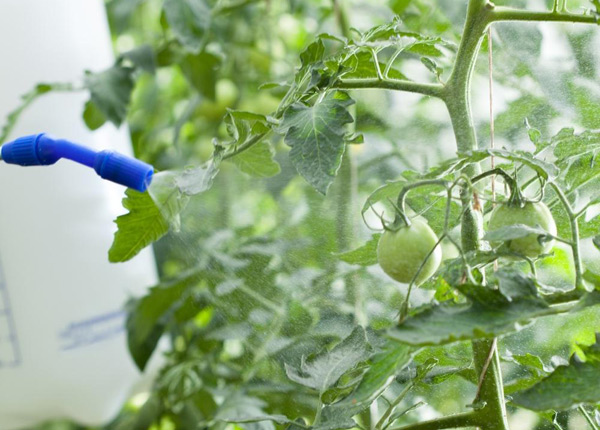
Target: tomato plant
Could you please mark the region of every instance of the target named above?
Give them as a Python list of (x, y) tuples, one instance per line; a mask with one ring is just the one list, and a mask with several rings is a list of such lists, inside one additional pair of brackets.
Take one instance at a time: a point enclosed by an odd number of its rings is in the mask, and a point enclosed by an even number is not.
[[(163, 282), (129, 304), (128, 342), (133, 360), (142, 371), (153, 354), (164, 354), (164, 365), (142, 401), (130, 403), (108, 428), (291, 430), (479, 428), (489, 430), (560, 428), (597, 429), (600, 425), (600, 272), (597, 263), (600, 246), (599, 185), (600, 118), (598, 32), (600, 5), (596, 0), (546, 1), (547, 9), (531, 9), (529, 2), (473, 0), (305, 1), (114, 0), (107, 3), (116, 47), (131, 39), (140, 46), (120, 53), (113, 68), (86, 74), (83, 87), (90, 97), (82, 115), (90, 128), (128, 121), (136, 153), (160, 169), (148, 194), (128, 190), (108, 259), (119, 264), (153, 243)], [(46, 92), (74, 87), (56, 84), (28, 94), (27, 103)], [(547, 45), (563, 46), (566, 60), (548, 55)], [(166, 352), (157, 347), (165, 337), (170, 343)], [(457, 252), (442, 259), (441, 248)], [(495, 88), (496, 104), (488, 91)]]

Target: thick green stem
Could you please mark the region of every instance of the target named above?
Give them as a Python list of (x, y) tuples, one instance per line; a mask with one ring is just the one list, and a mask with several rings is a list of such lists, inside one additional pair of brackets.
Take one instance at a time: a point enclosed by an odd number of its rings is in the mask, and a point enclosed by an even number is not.
[(435, 419), (405, 426), (392, 428), (389, 430), (435, 430), (459, 428), (470, 427), (478, 425), (480, 422), (480, 415), (476, 412), (467, 412), (469, 413), (458, 414)]
[[(470, 103), (470, 89), (472, 75), (480, 46), (490, 21), (490, 14), (494, 7), (485, 0), (470, 0), (463, 34), (453, 69), (447, 84), (444, 98), (450, 115), (456, 139), (458, 153), (464, 153), (477, 149), (477, 141)], [(500, 364), (495, 340), (477, 340), (472, 342), (475, 366), (480, 378), (476, 401), (482, 407), (476, 413), (478, 417), (483, 417), (477, 424), (482, 430), (504, 430), (508, 429)], [(464, 252), (480, 250), (482, 227), (482, 217), (477, 207), (473, 207), (471, 191), (465, 186), (460, 193), (464, 211), (461, 226), (461, 240)], [(473, 164), (464, 172), (468, 177), (477, 176), (481, 169), (478, 164)]]
[(444, 91), (444, 98), (449, 112), (457, 142), (457, 149), (460, 154), (477, 149), (477, 141), (472, 116), (470, 100), (470, 87), (472, 75), (479, 49), (489, 22), (489, 17), (491, 8), (486, 0), (470, 0), (468, 7), (467, 16), (461, 41), (452, 71)]
[(369, 79), (350, 79), (346, 80), (342, 79), (338, 80), (333, 86), (340, 89), (384, 89), (401, 91), (417, 93), (442, 98), (444, 91), (444, 87), (440, 84), (421, 83), (395, 79), (385, 79), (371, 78)]
[(506, 7), (496, 6), (490, 16), (491, 21), (516, 21), (549, 22), (569, 22), (573, 23), (598, 24), (598, 18), (592, 15), (575, 14), (563, 12), (542, 12), (528, 11)]
[(504, 430), (508, 429), (507, 415), (504, 399), (504, 392), (499, 357), (495, 341), (488, 339), (473, 341), (472, 345), (475, 367), (481, 379), (478, 394), (475, 400), (477, 402), (486, 403), (478, 412), (483, 418), (480, 425), (481, 430)]
[(575, 284), (576, 290), (584, 290), (583, 277), (583, 270), (580, 249), (579, 229), (577, 216), (574, 212), (572, 207), (567, 197), (560, 187), (551, 181), (549, 184), (557, 195), (565, 210), (569, 219), (571, 230), (571, 245), (576, 275)]

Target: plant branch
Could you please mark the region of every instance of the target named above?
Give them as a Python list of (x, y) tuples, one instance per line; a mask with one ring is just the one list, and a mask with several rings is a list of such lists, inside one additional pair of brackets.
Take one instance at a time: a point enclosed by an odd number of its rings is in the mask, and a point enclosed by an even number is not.
[(600, 430), (592, 418), (582, 405), (577, 408), (584, 417), (590, 426), (592, 430)]
[(481, 419), (478, 412), (468, 412), (439, 418), (405, 426), (392, 428), (389, 430), (436, 430), (468, 427), (481, 425)]
[[(467, 11), (467, 17), (457, 55), (446, 88), (445, 100), (455, 134), (458, 153), (464, 153), (477, 149), (477, 142), (470, 103), (470, 87), (472, 75), (479, 49), (489, 22), (490, 4), (485, 0), (470, 0)], [(479, 164), (474, 164), (468, 170), (467, 175), (473, 176), (479, 172)]]
[(430, 83), (420, 83), (406, 80), (392, 79), (384, 79), (370, 78), (368, 79), (340, 79), (332, 85), (333, 88), (344, 89), (384, 89), (417, 93), (424, 95), (442, 98), (444, 93), (444, 86), (440, 84)]
[(541, 22), (566, 22), (592, 24), (598, 24), (598, 18), (592, 15), (576, 14), (561, 12), (542, 12), (530, 11), (507, 7), (496, 6), (491, 13), (490, 18), (492, 22), (505, 21), (518, 21)]
[(571, 245), (575, 268), (576, 275), (575, 284), (576, 289), (583, 289), (583, 273), (582, 262), (580, 252), (580, 248), (579, 229), (577, 215), (574, 211), (565, 194), (557, 184), (553, 182), (549, 182), (550, 185), (559, 199), (568, 215), (571, 229)]
[(442, 179), (429, 179), (413, 183), (414, 184), (409, 184), (402, 188), (397, 200), (397, 204), (401, 211), (405, 213), (405, 202), (406, 196), (409, 191), (417, 188), (426, 186), (437, 185), (443, 187), (447, 189), (450, 185), (449, 181)]
[(486, 430), (504, 430), (508, 429), (507, 416), (504, 398), (504, 391), (498, 352), (495, 339), (479, 339), (472, 342), (474, 361), (476, 369), (480, 375), (480, 382), (478, 385), (478, 392), (474, 402), (482, 402), (483, 407), (476, 412), (482, 414), (484, 426), (482, 428)]
[(254, 135), (254, 136), (239, 146), (233, 151), (223, 155), (221, 160), (225, 160), (233, 157), (241, 153), (258, 143), (269, 135), (271, 131), (270, 130), (266, 132)]
[(389, 418), (392, 414), (395, 409), (401, 402), (413, 387), (414, 383), (409, 383), (396, 398), (389, 406), (383, 415), (377, 423), (376, 422), (375, 429), (379, 430), (384, 429), (388, 426), (386, 424)]
[(512, 194), (519, 190), (516, 180), (511, 176), (507, 172), (500, 168), (495, 168), (490, 170), (489, 170), (480, 174), (476, 176), (471, 179), (471, 183), (474, 184), (483, 179), (490, 176), (495, 176), (497, 175), (502, 177), (509, 188)]

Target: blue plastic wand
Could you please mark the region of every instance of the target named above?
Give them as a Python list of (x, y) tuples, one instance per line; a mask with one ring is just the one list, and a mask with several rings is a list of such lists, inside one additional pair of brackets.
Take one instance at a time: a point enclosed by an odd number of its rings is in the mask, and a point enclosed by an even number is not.
[(154, 170), (151, 165), (131, 157), (126, 156), (110, 150), (96, 151), (85, 146), (62, 139), (56, 139), (44, 133), (34, 135), (24, 136), (7, 143), (1, 147), (1, 156), (4, 162), (24, 166), (39, 166), (52, 165), (62, 158), (66, 158), (94, 169), (99, 176), (105, 179), (142, 192), (146, 191), (152, 180)]

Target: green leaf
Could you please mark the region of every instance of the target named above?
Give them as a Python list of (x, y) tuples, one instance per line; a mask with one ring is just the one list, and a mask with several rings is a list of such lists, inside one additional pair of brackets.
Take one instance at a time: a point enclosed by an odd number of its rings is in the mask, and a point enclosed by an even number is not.
[[(444, 229), (447, 199), (446, 198), (446, 193), (440, 186), (423, 186), (410, 191), (406, 198), (406, 204), (414, 213), (423, 216), (427, 221), (431, 228), (439, 235), (443, 233)], [(367, 199), (362, 209), (363, 214), (379, 201), (388, 205), (390, 201), (395, 203), (399, 194), (404, 187), (423, 178), (422, 176), (410, 171), (405, 171), (403, 174), (404, 178), (394, 181), (389, 182), (375, 190)], [(456, 201), (450, 201), (450, 213), (448, 226), (450, 229), (456, 226), (460, 219), (461, 207)]]
[(116, 223), (118, 228), (111, 248), (109, 252), (109, 261), (114, 262), (122, 262), (127, 261), (139, 253), (142, 249), (161, 238), (172, 228), (177, 231), (180, 225), (180, 214), (185, 208), (189, 201), (189, 196), (202, 192), (209, 188), (218, 170), (214, 163), (210, 162), (207, 165), (177, 173), (171, 172), (162, 172), (154, 175), (153, 181), (147, 193), (140, 193), (131, 189), (126, 190), (126, 197), (123, 201), (123, 205), (130, 213), (118, 217)]
[(129, 51), (122, 53), (119, 57), (119, 61), (126, 59), (130, 61), (135, 67), (145, 71), (153, 75), (156, 71), (156, 56), (154, 50), (151, 45), (142, 45)]
[(560, 171), (554, 164), (534, 157), (530, 152), (522, 151), (510, 151), (502, 149), (489, 149), (484, 151), (491, 155), (522, 164), (529, 167), (543, 178), (547, 180), (552, 180), (558, 177)]
[(522, 298), (526, 299), (530, 297), (537, 297), (537, 286), (535, 280), (525, 276), (521, 273), (507, 268), (499, 268), (494, 274), (494, 276), (497, 280), (498, 287), (500, 292), (511, 301), (516, 298)]
[(587, 131), (579, 134), (575, 134), (573, 129), (564, 129), (552, 138), (551, 142), (554, 147), (554, 154), (557, 158), (556, 164), (562, 171), (562, 177), (570, 190), (573, 190), (589, 184), (600, 178), (600, 162), (596, 159), (600, 153), (600, 133)]
[(337, 254), (338, 258), (343, 261), (350, 264), (354, 264), (362, 266), (369, 266), (377, 264), (377, 246), (381, 234), (374, 234), (370, 240), (362, 246), (356, 249), (343, 253)]
[(361, 210), (363, 214), (370, 209), (374, 205), (379, 202), (391, 200), (395, 202), (399, 194), (406, 185), (409, 184), (409, 181), (403, 178), (396, 181), (389, 181), (385, 184), (379, 187), (368, 196)]
[(220, 161), (213, 158), (204, 164), (194, 168), (189, 168), (178, 174), (174, 177), (174, 182), (180, 193), (190, 196), (196, 195), (210, 189), (219, 170)]
[(277, 175), (280, 171), (280, 165), (273, 159), (274, 153), (273, 149), (269, 143), (264, 141), (254, 143), (253, 140), (262, 139), (264, 135), (270, 131), (270, 127), (267, 124), (267, 118), (263, 115), (248, 112), (231, 110), (229, 108), (224, 120), (228, 133), (231, 137), (232, 141), (221, 144), (227, 147), (232, 147), (234, 151), (241, 147), (251, 145), (250, 148), (244, 150), (233, 156), (230, 160), (243, 172), (258, 177), (269, 177)]
[(544, 364), (540, 357), (529, 353), (522, 355), (512, 355), (509, 350), (507, 356), (501, 357), (505, 360), (517, 364), (523, 368), (524, 372), (519, 372), (520, 376), (516, 379), (513, 379), (510, 383), (505, 385), (505, 394), (511, 394), (517, 391), (521, 391), (526, 389), (538, 382), (549, 373), (553, 371), (554, 367), (544, 365)]
[(522, 224), (515, 224), (486, 232), (484, 239), (493, 242), (499, 242), (522, 238), (531, 235), (546, 237), (550, 234), (545, 230), (538, 227), (533, 227)]
[(286, 144), (291, 147), (290, 156), (292, 163), (299, 173), (320, 193), (325, 194), (337, 174), (345, 147), (346, 124), (353, 122), (353, 118), (346, 108), (354, 102), (344, 93), (337, 92), (328, 94), (321, 100), (311, 106), (298, 102), (293, 104), (285, 111), (282, 128), (287, 131), (284, 139)]
[[(439, 235), (443, 233), (444, 229), (447, 201), (447, 195), (445, 191), (438, 186), (424, 186), (410, 191), (406, 198), (406, 203), (415, 213), (424, 217), (427, 221), (430, 227)], [(448, 228), (452, 229), (460, 222), (461, 206), (455, 201), (451, 201)]]
[(106, 123), (106, 117), (94, 103), (90, 100), (86, 102), (83, 114), (83, 118), (86, 125), (90, 130), (95, 130), (99, 128)]
[(581, 218), (579, 220), (579, 230), (580, 236), (579, 234), (580, 239), (584, 239), (592, 237), (597, 234), (600, 230), (600, 216), (595, 216), (595, 217), (587, 221)]
[(253, 146), (248, 149), (238, 154), (230, 160), (242, 171), (252, 176), (264, 178), (274, 176), (280, 173), (281, 170), (279, 165), (273, 158), (274, 152), (271, 146), (268, 142), (263, 141), (253, 145)]
[(126, 197), (123, 201), (123, 206), (130, 212), (120, 216), (115, 221), (117, 225), (118, 229), (115, 234), (113, 243), (109, 251), (109, 262), (124, 262), (129, 260), (139, 253), (142, 249), (160, 238), (168, 232), (169, 228), (169, 223), (153, 200), (147, 192), (141, 193), (132, 189), (126, 189)]
[(509, 355), (509, 360), (522, 366), (526, 367), (531, 370), (538, 374), (546, 374), (552, 371), (553, 369), (545, 366), (542, 361), (540, 357), (529, 353), (522, 355)]
[[(398, 326), (390, 330), (389, 336), (401, 342), (413, 345), (433, 345), (444, 344), (457, 341), (496, 336), (514, 331), (518, 331), (538, 317), (549, 315), (558, 312), (550, 308), (539, 296), (530, 294), (509, 298), (500, 292), (489, 287), (463, 285), (459, 288), (462, 293), (468, 295), (469, 302), (462, 304), (450, 304), (446, 302), (427, 306), (419, 310)], [(521, 284), (523, 292), (529, 290), (529, 279), (521, 275)]]
[(581, 76), (577, 76), (567, 82), (568, 97), (575, 108), (579, 121), (583, 127), (591, 129), (596, 129), (600, 128), (600, 91), (597, 83)]
[(132, 358), (140, 370), (144, 369), (165, 329), (172, 319), (175, 313), (184, 303), (187, 297), (185, 293), (192, 284), (197, 281), (197, 277), (188, 277), (167, 285), (161, 285), (151, 288), (147, 295), (129, 304), (129, 312), (127, 321), (128, 345)]
[(169, 407), (176, 410), (181, 408), (183, 402), (201, 390), (203, 386), (202, 375), (203, 368), (206, 367), (206, 363), (198, 358), (193, 360), (177, 363), (163, 371), (157, 385), (158, 389), (162, 392), (163, 397)]
[(363, 34), (361, 34), (361, 40), (364, 42), (374, 42), (378, 41), (387, 40), (395, 36), (399, 36), (401, 32), (400, 27), (401, 22), (399, 19), (395, 19), (389, 23), (385, 23), (371, 28)]
[(219, 421), (235, 423), (248, 423), (242, 427), (247, 430), (275, 430), (272, 421), (282, 424), (286, 424), (290, 422), (285, 416), (267, 414), (264, 410), (266, 403), (258, 398), (251, 397), (239, 391), (233, 391), (225, 400), (219, 408), (215, 416), (215, 420)]
[(443, 69), (439, 67), (435, 61), (427, 57), (423, 57), (422, 56), (421, 61), (426, 68), (431, 72), (432, 72), (439, 80), (442, 73), (443, 73)]
[(389, 2), (390, 7), (394, 13), (398, 15), (402, 15), (406, 10), (413, 0), (393, 0)]
[(286, 363), (285, 369), (288, 377), (292, 380), (300, 384), (318, 391), (321, 395), (328, 389), (335, 385), (342, 375), (351, 370), (361, 362), (369, 358), (372, 352), (372, 349), (367, 340), (365, 330), (360, 326), (355, 328), (351, 334), (345, 339), (334, 347), (331, 351), (323, 351), (316, 355), (308, 358), (303, 357), (300, 368), (296, 369)]
[(116, 65), (100, 73), (93, 73), (86, 70), (85, 85), (90, 90), (90, 100), (105, 117), (114, 124), (118, 126), (124, 121), (134, 85), (132, 74), (133, 69)]
[(544, 124), (551, 119), (557, 116), (558, 112), (549, 104), (547, 99), (529, 94), (524, 95), (508, 104), (508, 108), (497, 116), (495, 123), (495, 128), (498, 135), (506, 135), (513, 140), (517, 140), (521, 132), (525, 130), (523, 126), (523, 121), (527, 120), (532, 124)]
[[(373, 55), (369, 52), (364, 50), (361, 50), (342, 63), (342, 65), (345, 69), (340, 73), (340, 77), (344, 77), (346, 79), (361, 79), (376, 78), (379, 76)], [(406, 76), (395, 68), (391, 67), (388, 71), (387, 77), (392, 79), (409, 80)], [(386, 63), (379, 61), (378, 64), (380, 73), (383, 73), (387, 67)]]
[(247, 144), (251, 140), (259, 134), (263, 134), (271, 130), (267, 124), (267, 119), (264, 115), (248, 112), (228, 109), (224, 121), (228, 133), (232, 140), (231, 142), (226, 142), (225, 145), (234, 145), (237, 147)]
[(127, 415), (122, 419), (116, 419), (114, 427), (110, 426), (115, 430), (146, 430), (152, 427), (152, 425), (160, 419), (160, 416), (163, 410), (163, 405), (159, 396), (153, 393), (143, 405), (135, 414)]
[(378, 398), (393, 381), (396, 374), (408, 364), (412, 358), (414, 349), (406, 345), (388, 342), (381, 351), (375, 354), (371, 359), (371, 364), (358, 386), (347, 397), (336, 403), (324, 407), (319, 418), (314, 424), (315, 430), (330, 430), (350, 428), (355, 427), (356, 424), (352, 418), (370, 406), (370, 404)]
[(186, 207), (191, 196), (204, 192), (210, 188), (219, 170), (220, 159), (212, 159), (203, 165), (195, 168), (190, 168), (178, 173), (166, 171), (155, 174), (151, 185), (146, 193), (140, 193), (131, 189), (127, 190), (123, 205), (130, 213), (118, 217), (116, 221), (118, 229), (115, 235), (114, 241), (109, 251), (109, 261), (114, 262), (122, 262), (127, 261), (139, 253), (142, 249), (161, 238), (172, 228), (178, 232), (180, 225), (180, 214)]
[(203, 52), (196, 54), (187, 54), (179, 63), (182, 72), (191, 85), (202, 95), (211, 100), (215, 100), (216, 94), (217, 69), (221, 63), (221, 58), (209, 52)]
[(205, 0), (165, 0), (163, 5), (166, 19), (173, 32), (179, 41), (189, 50), (193, 52), (199, 52), (204, 41), (204, 37), (210, 26), (211, 20), (211, 12), (209, 7)]
[(593, 243), (595, 247), (599, 250), (600, 250), (600, 235), (596, 235), (592, 240)]
[(582, 404), (595, 404), (600, 402), (600, 363), (600, 335), (597, 335), (597, 343), (589, 347), (583, 347), (582, 351), (585, 355), (585, 361), (581, 360), (577, 355), (573, 355), (567, 365), (557, 367), (552, 373), (538, 383), (523, 391), (513, 394), (513, 403), (529, 409), (542, 411), (547, 410), (567, 410)]
[(322, 61), (324, 55), (325, 47), (320, 37), (318, 39), (306, 47), (304, 51), (300, 53), (301, 65), (302, 68), (306, 68), (314, 64)]

